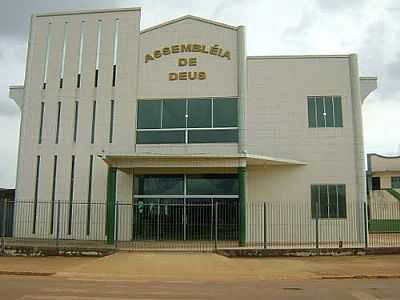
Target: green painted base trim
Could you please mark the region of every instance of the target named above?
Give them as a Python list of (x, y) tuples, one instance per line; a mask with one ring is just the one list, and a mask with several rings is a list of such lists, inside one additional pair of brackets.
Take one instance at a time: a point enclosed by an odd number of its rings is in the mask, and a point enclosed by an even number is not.
[(369, 226), (369, 232), (372, 233), (396, 232), (400, 232), (400, 219), (396, 219), (386, 220), (381, 219), (379, 220), (369, 220), (368, 224)]
[(239, 170), (239, 246), (243, 247), (244, 246), (246, 245), (246, 183), (247, 171), (245, 167), (240, 167)]
[(116, 168), (109, 167), (108, 169), (107, 182), (107, 201), (106, 224), (106, 228), (107, 244), (113, 244), (114, 242), (115, 215), (116, 188)]

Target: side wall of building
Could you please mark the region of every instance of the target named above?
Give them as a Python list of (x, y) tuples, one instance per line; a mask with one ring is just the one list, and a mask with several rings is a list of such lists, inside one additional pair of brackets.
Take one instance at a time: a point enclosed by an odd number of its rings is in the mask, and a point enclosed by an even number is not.
[[(344, 232), (346, 226), (354, 223), (360, 229), (345, 238), (351, 240), (362, 240), (362, 204), (358, 202), (355, 157), (354, 150), (353, 115), (350, 80), (349, 57), (308, 57), (296, 58), (266, 57), (268, 58), (248, 58), (248, 116), (248, 151), (255, 154), (294, 159), (305, 162), (305, 166), (273, 166), (262, 168), (250, 168), (248, 179), (248, 199), (252, 202), (292, 203), (294, 207), (304, 206), (304, 210), (301, 214), (305, 224), (311, 224), (311, 184), (346, 184), (347, 216), (346, 220), (326, 220), (325, 223), (344, 225), (336, 228), (336, 233)], [(342, 96), (343, 127), (331, 128), (309, 128), (308, 121), (307, 96)], [(295, 223), (297, 219), (293, 215), (291, 220), (286, 220), (287, 224)]]

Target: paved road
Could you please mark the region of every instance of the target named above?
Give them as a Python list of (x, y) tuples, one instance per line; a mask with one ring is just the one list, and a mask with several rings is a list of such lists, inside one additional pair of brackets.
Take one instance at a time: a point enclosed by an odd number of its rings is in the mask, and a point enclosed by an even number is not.
[(275, 300), (286, 299), (304, 299), (344, 300), (348, 299), (363, 300), (375, 300), (380, 299), (391, 300), (400, 299), (400, 280), (396, 279), (365, 280), (300, 280), (294, 281), (290, 280), (246, 281), (219, 281), (215, 282), (197, 281), (167, 281), (131, 280), (114, 280), (110, 278), (99, 279), (89, 278), (39, 277), (17, 276), (5, 276), (0, 276), (0, 299), (12, 300), (17, 299), (70, 300), (130, 300), (183, 299), (187, 300), (192, 299), (204, 300), (209, 299), (231, 300), (240, 299), (271, 299)]

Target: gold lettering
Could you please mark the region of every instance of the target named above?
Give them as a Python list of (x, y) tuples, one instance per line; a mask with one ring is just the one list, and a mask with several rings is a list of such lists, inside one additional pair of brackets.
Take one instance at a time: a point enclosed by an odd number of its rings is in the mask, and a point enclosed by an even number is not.
[(198, 74), (199, 80), (205, 80), (206, 78), (206, 73), (204, 72), (199, 72)]
[(189, 63), (188, 62), (189, 66), (197, 66), (197, 58), (193, 57), (188, 59)]
[(173, 72), (170, 72), (168, 78), (169, 76), (169, 81), (174, 81), (178, 79), (178, 74)]
[(192, 52), (192, 46), (193, 45), (189, 44), (184, 45), (186, 44), (181, 44), (181, 52)]
[(226, 57), (229, 61), (231, 58), (230, 51), (225, 51), (224, 55), (222, 56), (223, 58)]
[(187, 80), (187, 72), (179, 72), (179, 80)]
[(154, 54), (154, 58), (160, 58), (162, 55), (160, 50), (156, 50), (155, 52), (154, 50), (153, 56)]
[(207, 46), (203, 45), (202, 46), (201, 52), (204, 53), (208, 54), (209, 53), (206, 49), (205, 51), (206, 47)]
[(219, 51), (218, 45), (213, 45), (215, 46), (211, 47), (210, 52), (211, 55), (217, 55), (218, 49)]
[(190, 80), (195, 80), (197, 77), (197, 72), (188, 72), (188, 76)]
[(200, 52), (201, 50), (201, 45), (197, 44), (193, 44), (192, 51), (193, 52)]
[(151, 60), (155, 60), (154, 59), (150, 54), (147, 54), (145, 57), (145, 63), (146, 63)]
[(180, 51), (179, 45), (175, 45), (171, 46), (172, 53), (179, 53)]
[(172, 52), (170, 52), (170, 48), (168, 47), (164, 47), (163, 50), (163, 55), (168, 55)]
[(185, 58), (179, 58), (178, 61), (178, 66), (183, 67), (181, 66), (186, 66), (188, 64), (188, 60)]

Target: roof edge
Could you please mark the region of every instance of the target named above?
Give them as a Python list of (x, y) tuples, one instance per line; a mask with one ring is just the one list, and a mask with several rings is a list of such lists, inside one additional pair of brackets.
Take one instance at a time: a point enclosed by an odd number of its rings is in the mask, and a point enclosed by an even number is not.
[(67, 15), (86, 14), (105, 13), (116, 12), (137, 11), (141, 11), (141, 7), (132, 7), (130, 8), (124, 8), (104, 9), (84, 10), (68, 10), (62, 11), (50, 12), (35, 14), (32, 16), (39, 17), (43, 17), (58, 16)]
[(396, 159), (400, 158), (400, 155), (383, 155), (376, 153), (368, 153), (367, 156), (376, 156), (381, 158), (390, 159)]
[(247, 56), (247, 59), (253, 60), (262, 59), (309, 59), (328, 58), (349, 58), (351, 54), (331, 54), (329, 55), (280, 55), (272, 56), (274, 55), (268, 56)]
[(238, 30), (238, 27), (233, 26), (223, 23), (203, 18), (191, 15), (187, 15), (180, 17), (161, 23), (157, 25), (146, 28), (140, 31), (140, 34), (142, 34), (167, 26), (187, 19), (191, 19), (210, 24), (229, 29), (234, 30)]

